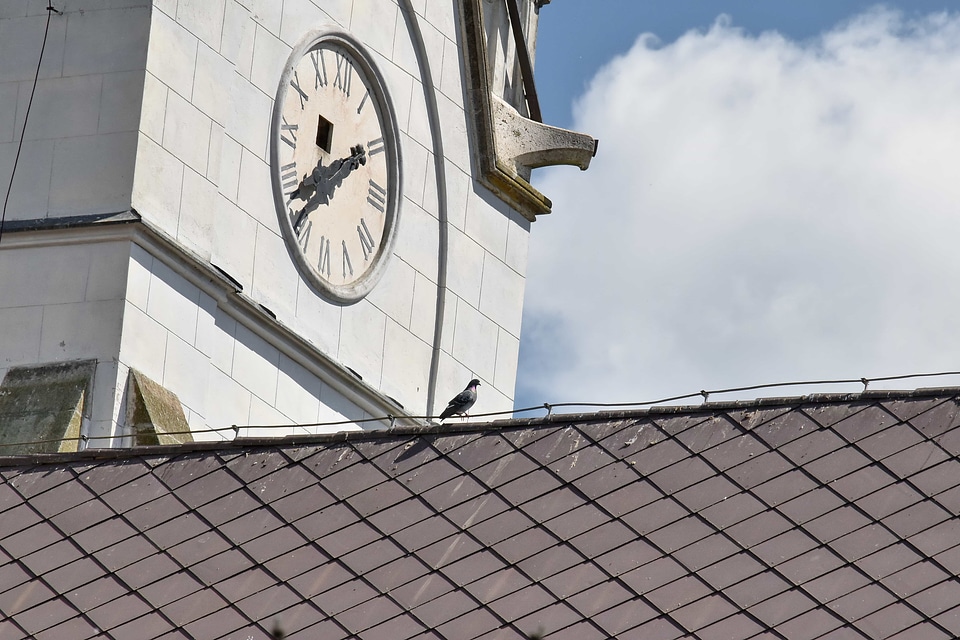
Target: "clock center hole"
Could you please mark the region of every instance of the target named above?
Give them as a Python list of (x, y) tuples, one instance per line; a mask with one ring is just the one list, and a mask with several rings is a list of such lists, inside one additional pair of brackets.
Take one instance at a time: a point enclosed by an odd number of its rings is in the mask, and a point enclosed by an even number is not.
[(318, 123), (316, 139), (316, 145), (328, 153), (331, 153), (331, 147), (333, 131), (333, 124), (321, 115), (318, 115)]

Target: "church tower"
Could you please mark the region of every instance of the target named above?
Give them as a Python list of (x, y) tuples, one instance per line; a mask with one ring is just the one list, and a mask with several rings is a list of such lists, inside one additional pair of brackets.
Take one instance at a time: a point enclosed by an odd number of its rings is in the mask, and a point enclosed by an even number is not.
[(528, 236), (536, 216), (550, 211), (550, 201), (529, 184), (531, 168), (562, 163), (587, 167), (596, 147), (591, 137), (541, 124), (531, 70), (540, 0), (59, 0), (20, 0), (0, 7), (0, 184), (5, 191), (0, 248), (0, 444), (45, 442), (4, 449), (5, 453), (298, 434), (427, 422), (472, 377), (482, 382), (478, 413), (511, 409), (518, 355)]

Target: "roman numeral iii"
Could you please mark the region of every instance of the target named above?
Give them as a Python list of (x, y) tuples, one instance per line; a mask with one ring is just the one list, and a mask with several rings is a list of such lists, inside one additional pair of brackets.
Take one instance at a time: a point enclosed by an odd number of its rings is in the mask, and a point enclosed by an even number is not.
[(367, 202), (381, 213), (385, 212), (385, 200), (386, 190), (371, 179), (369, 182)]

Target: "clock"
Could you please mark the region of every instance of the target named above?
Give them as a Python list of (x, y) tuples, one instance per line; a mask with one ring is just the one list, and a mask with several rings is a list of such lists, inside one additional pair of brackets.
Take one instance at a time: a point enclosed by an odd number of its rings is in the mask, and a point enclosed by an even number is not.
[(351, 34), (337, 30), (312, 31), (294, 47), (281, 76), (273, 112), (270, 150), (272, 187), (282, 234), (301, 273), (319, 293), (337, 302), (349, 303), (361, 299), (376, 285), (391, 254), (397, 225), (400, 182), (400, 155), (395, 114), (382, 77), (367, 50)]

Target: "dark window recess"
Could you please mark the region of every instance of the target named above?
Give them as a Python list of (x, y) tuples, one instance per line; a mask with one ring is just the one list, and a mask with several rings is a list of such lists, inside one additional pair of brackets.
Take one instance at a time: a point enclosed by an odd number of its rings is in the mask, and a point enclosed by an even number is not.
[(333, 130), (333, 124), (321, 115), (318, 115), (318, 123), (316, 141), (316, 145), (328, 153), (330, 153), (331, 149)]

